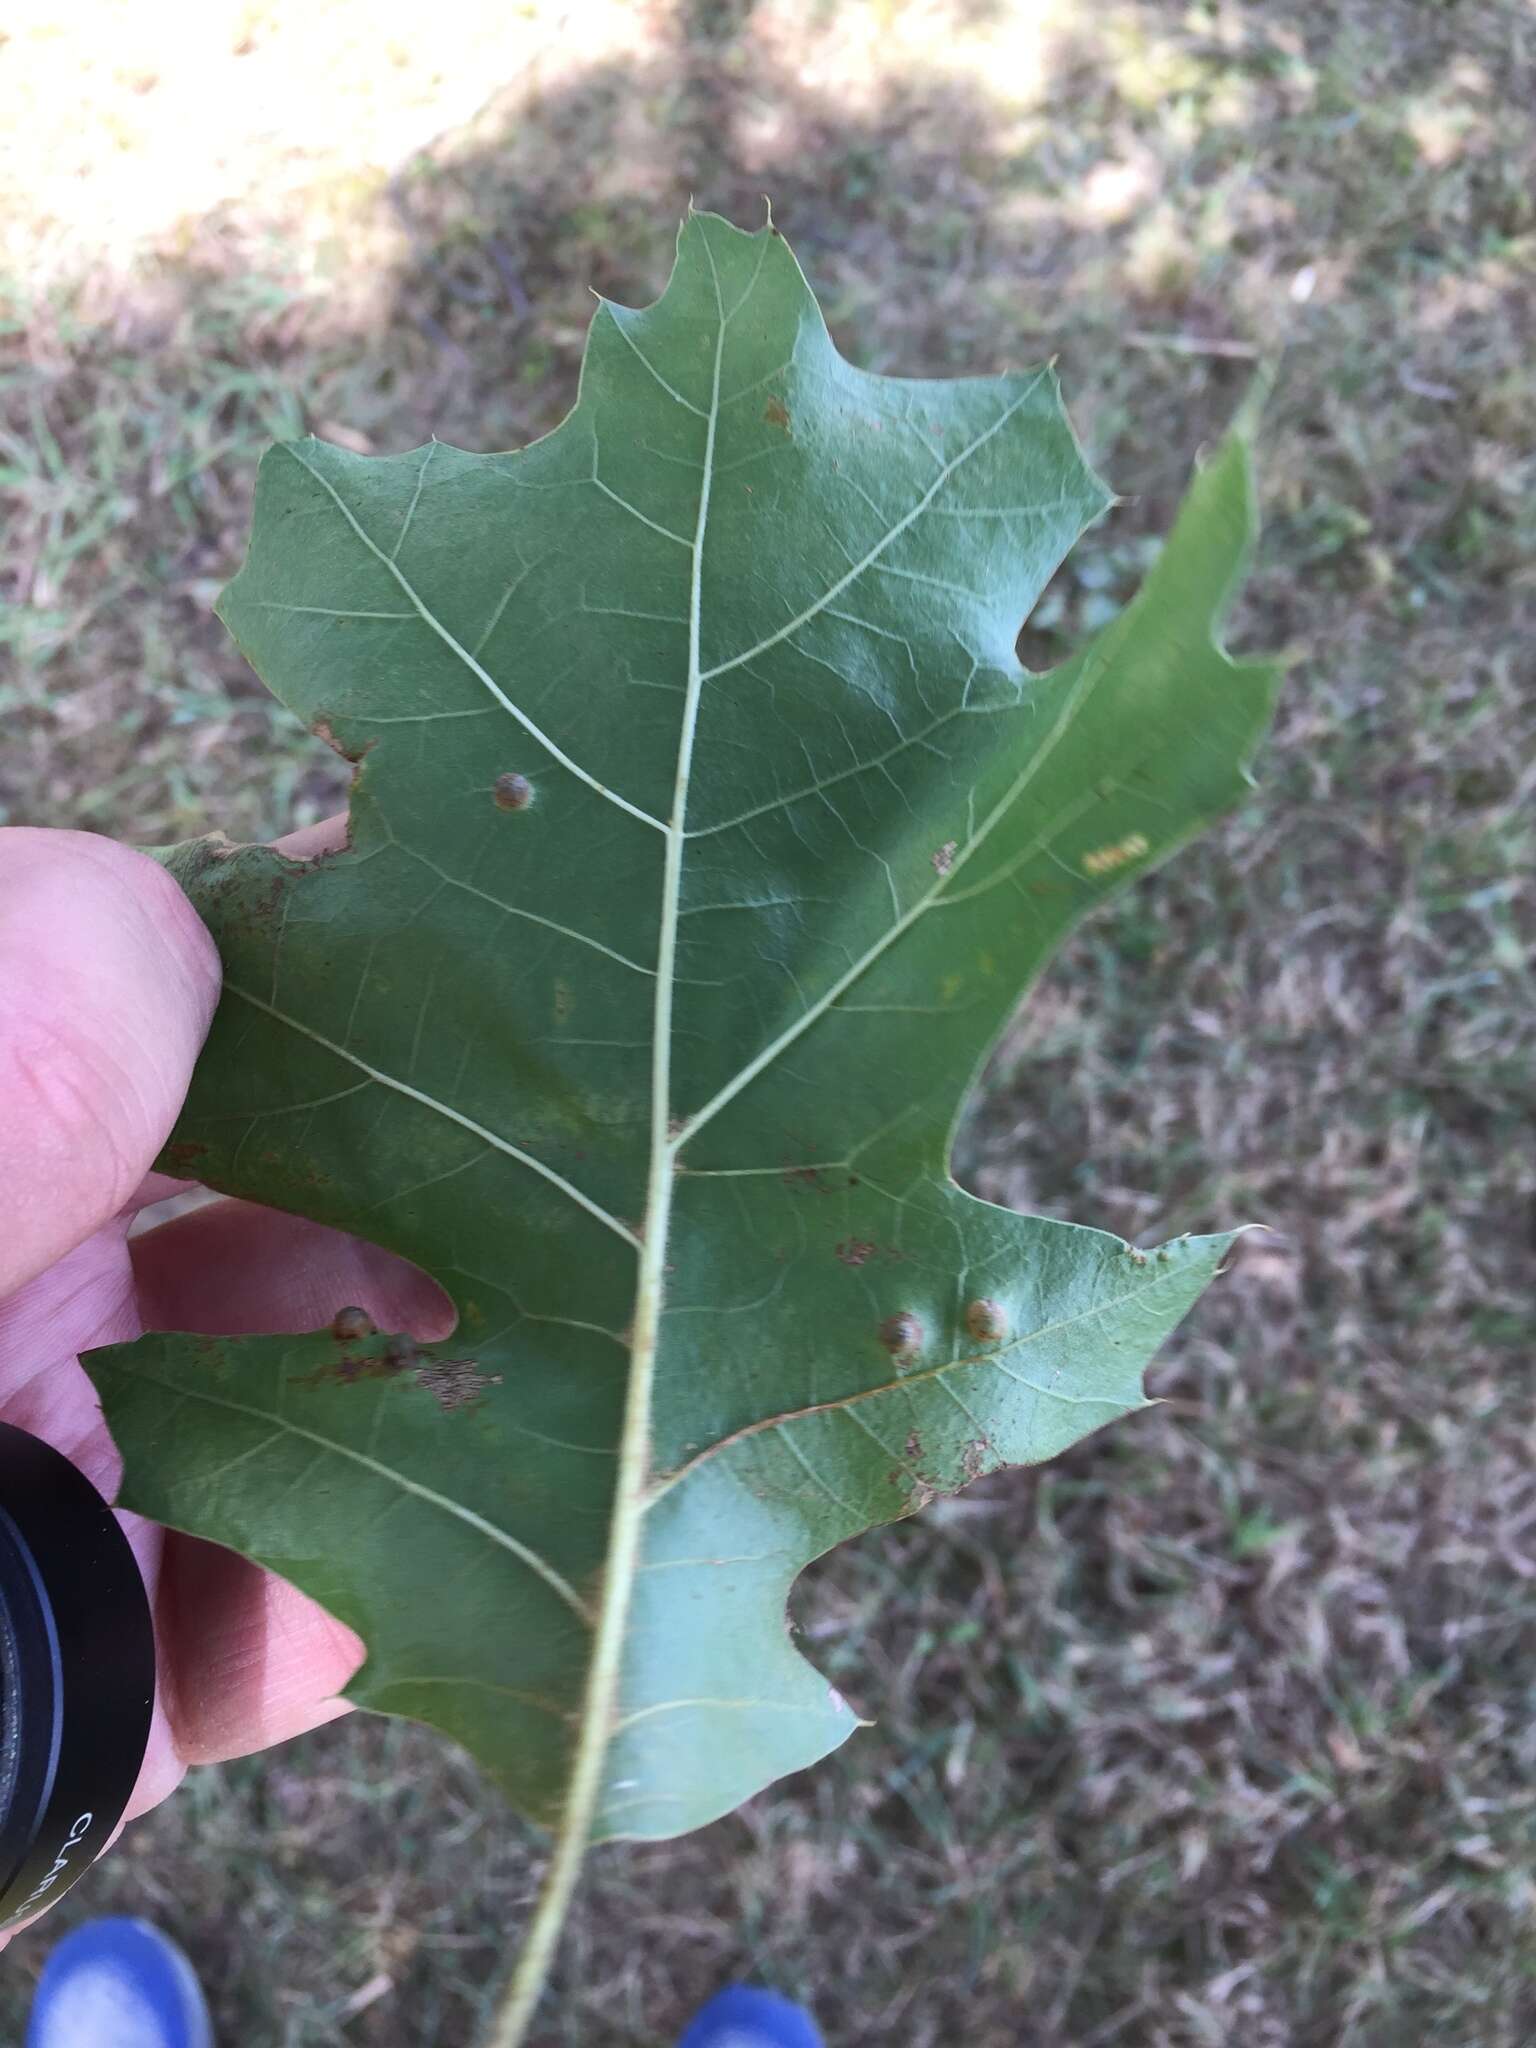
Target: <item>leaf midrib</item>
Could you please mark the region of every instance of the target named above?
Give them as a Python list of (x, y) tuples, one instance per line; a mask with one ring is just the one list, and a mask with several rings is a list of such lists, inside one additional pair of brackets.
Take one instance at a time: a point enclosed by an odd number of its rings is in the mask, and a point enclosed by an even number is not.
[(601, 1600), (562, 1814), (540, 1894), (497, 2027), (502, 2040), (520, 2041), (538, 2002), (594, 1824), (617, 1709), (628, 1618), (639, 1561), (651, 1453), (652, 1395), (661, 1318), (674, 1165), (670, 1134), (672, 1008), (687, 805), (702, 680), (700, 653), (703, 549), (709, 511), (727, 319), (708, 233), (701, 226), (700, 239), (713, 279), (718, 324), (690, 572), (688, 677), (678, 747), (672, 814), (667, 822), (654, 1010), (651, 1117), (645, 1217), (638, 1268), (629, 1375)]

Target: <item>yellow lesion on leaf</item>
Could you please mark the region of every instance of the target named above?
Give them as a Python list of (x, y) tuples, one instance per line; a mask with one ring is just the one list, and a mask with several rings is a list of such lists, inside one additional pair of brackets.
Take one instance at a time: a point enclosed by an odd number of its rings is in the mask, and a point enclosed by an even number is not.
[(1087, 875), (1095, 877), (1110, 873), (1146, 855), (1150, 850), (1150, 843), (1144, 835), (1138, 832), (1083, 855), (1081, 866)]

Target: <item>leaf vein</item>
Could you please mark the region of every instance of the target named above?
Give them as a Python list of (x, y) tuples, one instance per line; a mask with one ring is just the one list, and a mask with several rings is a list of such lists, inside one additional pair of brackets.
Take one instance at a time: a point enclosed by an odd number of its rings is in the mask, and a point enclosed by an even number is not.
[(869, 567), (877, 564), (884, 551), (922, 516), (944, 485), (956, 471), (994, 437), (1027, 402), (1046, 373), (1042, 370), (985, 431), (978, 435), (947, 464), (911, 510), (899, 520), (818, 599), (782, 627), (753, 646), (704, 672), (704, 680), (709, 681), (750, 661), (792, 635), (822, 611)]
[(636, 1233), (564, 1177), (531, 1154), (446, 1103), (377, 1068), (354, 1053), (268, 1002), (227, 981), (225, 990), (357, 1068), (377, 1084), (418, 1103), (484, 1140), (487, 1144), (540, 1175), (588, 1213), (637, 1249), (641, 1243)]
[(496, 700), (562, 767), (606, 800), (637, 819), (661, 831), (661, 821), (606, 786), (566, 752), (504, 692), (480, 662), (433, 613), (395, 561), (372, 539), (334, 485), (290, 444), (282, 444), (291, 458), (328, 495), (361, 542), (397, 581), (423, 623), (464, 663)]
[[(316, 1445), (320, 1450), (351, 1461), (443, 1513), (462, 1522), (514, 1556), (553, 1590), (568, 1608), (589, 1628), (594, 1620), (588, 1607), (560, 1572), (532, 1548), (475, 1511), (426, 1486), (377, 1459), (282, 1417), (277, 1417), (277, 1430)], [(201, 1402), (267, 1424), (275, 1418), (268, 1412), (201, 1387), (194, 1391), (147, 1372), (139, 1376), (187, 1399)]]
[(741, 1441), (769, 1431), (782, 1432), (795, 1423), (816, 1415), (838, 1412), (891, 1393), (916, 1391), (929, 1383), (943, 1384), (946, 1374), (985, 1365), (1005, 1371), (1007, 1377), (1041, 1396), (1076, 1405), (1122, 1408), (1125, 1403), (1112, 1396), (1067, 1395), (1052, 1387), (1041, 1387), (1006, 1368), (1002, 1362), (1006, 1352), (1016, 1352), (1084, 1322), (1139, 1304), (1147, 1294), (1181, 1276), (1167, 1271), (1145, 1281), (1134, 1291), (1115, 1295), (1016, 1338), (1008, 1345), (984, 1353), (972, 1354), (909, 1373), (858, 1392), (748, 1424), (694, 1455), (684, 1464), (655, 1480), (647, 1501), (648, 1508), (698, 1468)]

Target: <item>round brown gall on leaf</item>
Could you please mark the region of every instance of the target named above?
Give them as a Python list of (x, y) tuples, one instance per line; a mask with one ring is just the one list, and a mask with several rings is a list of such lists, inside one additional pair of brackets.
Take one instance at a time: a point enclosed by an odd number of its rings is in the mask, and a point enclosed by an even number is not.
[(921, 1320), (911, 1311), (900, 1311), (886, 1319), (880, 1326), (878, 1335), (882, 1344), (899, 1364), (910, 1364), (920, 1356), (923, 1348), (925, 1333)]
[(494, 800), (498, 808), (507, 811), (519, 811), (527, 809), (534, 801), (534, 789), (530, 781), (520, 773), (508, 771), (498, 775), (493, 786)]
[(968, 1304), (965, 1311), (965, 1324), (970, 1335), (976, 1342), (989, 1344), (1003, 1342), (1010, 1335), (1010, 1321), (1002, 1306), (995, 1300), (988, 1298), (976, 1298)]

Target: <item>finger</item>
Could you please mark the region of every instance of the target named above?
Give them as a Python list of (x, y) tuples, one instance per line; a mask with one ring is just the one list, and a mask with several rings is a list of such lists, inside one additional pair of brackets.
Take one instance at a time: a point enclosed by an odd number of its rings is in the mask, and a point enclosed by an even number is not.
[(142, 1209), (191, 1191), (199, 1185), (196, 1181), (152, 1170), (136, 1190), (126, 1206), (131, 1215)]
[[(190, 1537), (167, 1534), (157, 1591), (156, 1624), (162, 1670), (162, 1699), (174, 1746), (162, 1768), (227, 1760), (292, 1737), (348, 1711), (338, 1694), (364, 1659), (364, 1647), (356, 1634), (295, 1588), (233, 1552)], [(137, 1793), (147, 1807), (160, 1795), (153, 1772), (146, 1772)]]
[(218, 1335), (323, 1329), (343, 1306), (361, 1306), (382, 1330), (403, 1331), (425, 1342), (449, 1336), (457, 1318), (447, 1295), (418, 1268), (391, 1253), (341, 1231), (249, 1203), (226, 1199), (176, 1218), (130, 1241), (141, 1319), (145, 1327)]
[(317, 823), (297, 829), (273, 842), (275, 850), (293, 859), (311, 860), (342, 849), (347, 845), (349, 822), (347, 814), (339, 813)]
[(102, 1345), (132, 1340), (141, 1330), (122, 1222), (115, 1222), (98, 1231), (0, 1304), (0, 1403), (5, 1421), (41, 1438), (72, 1460), (109, 1500), (116, 1495), (122, 1465), (88, 1379), (77, 1361), (80, 1352)]
[(171, 876), (146, 856), (91, 834), (12, 828), (0, 832), (0, 1298), (79, 1245), (129, 1201), (150, 1168), (179, 1108), (217, 996), (220, 969), (211, 939)]

